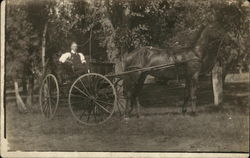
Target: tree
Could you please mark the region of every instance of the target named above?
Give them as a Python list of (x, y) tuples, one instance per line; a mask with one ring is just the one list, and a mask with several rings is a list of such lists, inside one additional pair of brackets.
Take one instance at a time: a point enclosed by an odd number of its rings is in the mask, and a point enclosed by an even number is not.
[[(39, 1), (29, 0), (23, 1), (19, 0), (14, 3), (9, 5), (9, 18), (7, 31), (9, 31), (9, 38), (16, 38), (8, 41), (9, 47), (7, 52), (15, 52), (20, 51), (24, 52), (21, 58), (15, 53), (10, 53), (9, 58), (22, 61), (29, 59), (39, 64), (44, 66), (45, 61), (48, 61), (50, 70), (54, 71), (60, 54), (68, 50), (71, 41), (78, 41), (81, 50), (87, 56), (91, 56), (94, 58), (107, 60), (114, 62), (119, 63), (119, 58), (122, 54), (143, 46), (150, 45), (162, 48), (175, 47), (185, 47), (191, 44), (199, 25), (204, 25), (212, 23), (215, 25), (214, 30), (220, 28), (220, 36), (224, 38), (223, 43), (218, 42), (217, 38), (211, 37), (211, 42), (208, 43), (207, 51), (213, 52), (220, 45), (220, 52), (219, 61), (223, 68), (223, 75), (224, 79), (226, 73), (239, 67), (247, 67), (247, 47), (249, 36), (249, 17), (246, 11), (246, 7), (243, 7), (243, 1), (239, 1), (229, 0), (225, 1), (217, 0), (206, 0), (202, 1), (192, 0), (159, 0), (155, 1), (147, 0), (127, 0), (123, 1), (117, 0), (98, 0), (92, 1), (74, 0), (62, 1), (58, 0), (50, 1), (51, 0)], [(13, 45), (14, 41), (25, 41), (24, 45)], [(12, 9), (23, 8), (15, 13)], [(33, 44), (32, 38), (36, 38), (36, 44)], [(116, 71), (121, 71), (118, 63)], [(15, 24), (14, 26), (8, 25), (9, 22)], [(15, 25), (23, 26), (15, 29)], [(89, 42), (89, 45), (82, 45)], [(20, 16), (16, 15), (20, 13)], [(25, 36), (25, 40), (22, 36)]]
[(27, 21), (27, 13), (23, 10), (23, 6), (20, 4), (15, 3), (15, 4), (8, 3), (7, 8), (6, 29), (6, 61), (13, 61), (11, 62), (7, 62), (6, 65), (6, 71), (12, 76), (14, 83), (15, 91), (17, 106), (20, 112), (24, 112), (28, 110), (19, 94), (18, 78), (20, 78), (20, 75), (23, 74), (24, 67), (25, 63), (28, 63), (30, 52), (31, 54), (31, 48), (36, 47), (38, 44), (37, 35), (34, 31), (31, 24)]

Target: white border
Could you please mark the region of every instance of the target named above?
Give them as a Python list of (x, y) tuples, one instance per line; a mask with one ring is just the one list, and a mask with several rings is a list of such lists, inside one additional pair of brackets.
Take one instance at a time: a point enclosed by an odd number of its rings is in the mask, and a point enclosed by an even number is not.
[(4, 139), (4, 110), (3, 106), (4, 102), (4, 77), (5, 71), (4, 66), (5, 52), (4, 54), (5, 46), (5, 1), (2, 1), (1, 6), (1, 59), (1, 72), (0, 77), (1, 77), (0, 81), (1, 87), (0, 85), (1, 90), (0, 93), (1, 101), (0, 99), (1, 111), (0, 109), (1, 115), (1, 120), (0, 118), (1, 124), (0, 128), (1, 130), (1, 156), (3, 156), (3, 154), (2, 153), (7, 151), (7, 141), (8, 140)]
[(133, 157), (140, 158), (146, 158), (144, 157), (151, 158), (247, 158), (249, 154), (238, 154), (230, 153), (226, 154), (210, 153), (146, 153), (140, 152), (142, 153), (130, 152), (120, 152), (122, 153), (114, 152), (9, 152), (2, 155), (5, 157), (24, 157), (22, 158), (31, 157), (57, 157), (55, 158), (62, 157), (69, 157), (74, 158), (76, 157), (93, 158), (93, 157), (98, 158), (102, 157), (109, 158), (113, 157), (118, 158), (135, 158)]
[(5, 11), (6, 1), (2, 1), (1, 6), (1, 61), (1, 90), (0, 92), (1, 102), (0, 101), (1, 106), (1, 157), (24, 157), (22, 158), (31, 157), (73, 157), (71, 158), (80, 157), (90, 158), (97, 157), (95, 158), (104, 157), (110, 158), (113, 157), (121, 158), (122, 157), (127, 157), (131, 158), (136, 157), (142, 158), (146, 157), (151, 158), (166, 158), (164, 157), (171, 158), (176, 158), (174, 157), (183, 158), (237, 158), (246, 158), (250, 155), (246, 153), (245, 154), (237, 153), (167, 153), (159, 152), (161, 153), (151, 152), (35, 152), (25, 152), (17, 151), (13, 152), (8, 152), (8, 144), (6, 139), (4, 139), (4, 117), (3, 100), (4, 88), (3, 90), (4, 82), (4, 69), (5, 63), (4, 65), (5, 52), (4, 54), (5, 46)]

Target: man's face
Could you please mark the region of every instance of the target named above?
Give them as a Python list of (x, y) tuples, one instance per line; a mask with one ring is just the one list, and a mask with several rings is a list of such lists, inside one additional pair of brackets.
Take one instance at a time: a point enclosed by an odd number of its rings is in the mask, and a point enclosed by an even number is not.
[(71, 48), (73, 51), (77, 51), (77, 44), (73, 43), (71, 46)]

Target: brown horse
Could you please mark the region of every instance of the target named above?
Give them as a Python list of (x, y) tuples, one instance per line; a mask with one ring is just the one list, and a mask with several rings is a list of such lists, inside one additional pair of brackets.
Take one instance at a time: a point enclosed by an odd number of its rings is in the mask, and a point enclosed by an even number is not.
[[(182, 112), (185, 113), (186, 111), (187, 104), (191, 98), (192, 114), (195, 114), (196, 108), (196, 94), (199, 76), (201, 73), (208, 72), (208, 69), (212, 68), (216, 60), (221, 39), (211, 35), (211, 30), (216, 30), (210, 26), (206, 26), (202, 25), (197, 33), (193, 43), (188, 47), (182, 48), (160, 49), (148, 46), (137, 49), (128, 54), (124, 55), (122, 63), (123, 63), (124, 72), (135, 69), (145, 68), (153, 66), (158, 66), (164, 64), (172, 64), (176, 65), (172, 68), (167, 68), (159, 70), (145, 71), (134, 72), (128, 75), (124, 76), (123, 80), (124, 94), (127, 101), (125, 111), (125, 116), (127, 116), (133, 109), (136, 105), (137, 113), (138, 118), (140, 115), (139, 109), (140, 105), (139, 101), (138, 96), (143, 87), (144, 82), (147, 75), (151, 75), (157, 77), (163, 77), (169, 79), (176, 79), (176, 70), (179, 69), (183, 70), (179, 75), (179, 77), (185, 79), (186, 83), (185, 85), (186, 91), (184, 101), (182, 108)], [(207, 51), (207, 46), (213, 42), (210, 41), (217, 41), (215, 50), (211, 52)], [(219, 35), (217, 32), (212, 35)], [(130, 110), (127, 108), (130, 107)]]

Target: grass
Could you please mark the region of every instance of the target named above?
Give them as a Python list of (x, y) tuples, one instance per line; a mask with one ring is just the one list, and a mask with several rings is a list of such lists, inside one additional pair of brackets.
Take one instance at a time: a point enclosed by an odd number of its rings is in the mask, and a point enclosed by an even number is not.
[(18, 113), (15, 104), (7, 102), (7, 137), (10, 150), (33, 151), (176, 151), (181, 152), (185, 151), (190, 152), (249, 152), (249, 113), (247, 96), (233, 96), (232, 93), (239, 94), (247, 92), (247, 84), (227, 84), (225, 90), (225, 102), (222, 106), (216, 107), (212, 104), (212, 97), (211, 88), (207, 85), (202, 84), (198, 94), (199, 103), (197, 108), (198, 112), (198, 116), (182, 115), (178, 104), (181, 103), (182, 95), (182, 89), (166, 90), (167, 87), (160, 85), (147, 85), (141, 95), (142, 113), (144, 117), (139, 119), (133, 117), (128, 121), (121, 120), (120, 117), (114, 116), (107, 122), (101, 125), (92, 127), (86, 126), (80, 126), (76, 123), (67, 106), (60, 106), (58, 112), (54, 119), (49, 121), (44, 120), (39, 112), (23, 114)]

